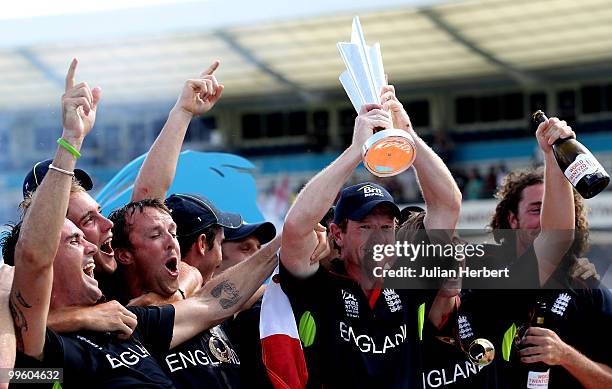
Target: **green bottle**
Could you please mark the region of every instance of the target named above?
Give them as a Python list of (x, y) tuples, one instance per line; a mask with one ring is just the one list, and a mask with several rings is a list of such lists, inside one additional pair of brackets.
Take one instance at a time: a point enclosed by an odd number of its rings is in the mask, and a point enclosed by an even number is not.
[[(528, 373), (526, 387), (528, 389), (547, 389), (549, 384), (550, 366), (542, 362), (527, 364), (528, 368)], [(546, 302), (538, 300), (531, 325), (536, 327), (547, 328), (545, 321), (547, 306)]]

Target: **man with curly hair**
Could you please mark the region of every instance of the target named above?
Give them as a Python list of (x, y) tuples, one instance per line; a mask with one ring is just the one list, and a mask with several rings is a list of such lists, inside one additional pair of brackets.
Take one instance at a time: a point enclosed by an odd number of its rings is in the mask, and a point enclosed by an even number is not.
[[(600, 288), (590, 269), (576, 266), (577, 258), (586, 251), (588, 243), (588, 227), (584, 202), (573, 190), (556, 163), (551, 146), (558, 137), (575, 136), (566, 123), (552, 117), (539, 126), (536, 136), (545, 157), (544, 169), (515, 170), (505, 178), (495, 196), (499, 201), (490, 224), (494, 238), (501, 246), (488, 246), (490, 252), (505, 246), (504, 255), (497, 254), (497, 260), (523, 272), (519, 275), (522, 281), (530, 280), (531, 284), (520, 290), (514, 289), (470, 291), (463, 293), (459, 316), (463, 322), (469, 321), (477, 336), (483, 336), (495, 342), (497, 351), (495, 367), (498, 374), (497, 387), (507, 388), (524, 387), (537, 375), (540, 382), (546, 382), (549, 388), (572, 388), (576, 387), (599, 388), (612, 386), (612, 371), (609, 350), (612, 345), (605, 335), (612, 323), (612, 299), (608, 290)], [(540, 303), (546, 303), (545, 322), (549, 328), (530, 326), (535, 306)], [(563, 238), (566, 231), (572, 231), (574, 239), (564, 250), (551, 250), (550, 244)], [(547, 372), (537, 373), (529, 370), (538, 362), (551, 366)], [(538, 280), (540, 289), (531, 285)], [(516, 326), (527, 330), (515, 332)]]
[[(504, 179), (494, 196), (499, 201), (489, 224), (493, 236), (498, 243), (502, 243), (508, 239), (513, 239), (505, 231), (509, 230), (516, 231), (526, 226), (527, 228), (534, 227), (537, 231), (540, 227), (539, 217), (531, 218), (530, 214), (538, 215), (538, 205), (542, 203), (537, 196), (530, 202), (531, 192), (539, 192), (539, 188), (544, 184), (544, 172), (542, 168), (534, 169), (524, 169), (512, 171)], [(575, 226), (574, 240), (569, 251), (576, 255), (570, 258), (578, 260), (578, 256), (585, 254), (588, 248), (588, 240), (589, 234), (585, 203), (581, 196), (574, 192), (574, 204)], [(592, 276), (598, 278), (593, 266), (573, 266), (571, 275), (586, 279)], [(532, 239), (518, 235), (517, 250), (523, 245), (532, 243)], [(519, 211), (521, 207), (529, 207), (529, 203), (533, 207), (521, 215)], [(582, 261), (576, 265), (585, 263)]]
[[(511, 240), (512, 236), (504, 232), (509, 230), (516, 231), (510, 224), (509, 218), (511, 214), (517, 214), (521, 200), (531, 191), (529, 187), (544, 184), (544, 172), (542, 168), (531, 168), (512, 171), (503, 179), (494, 196), (499, 202), (488, 226), (491, 230), (495, 241), (501, 244), (507, 239)], [(564, 268), (555, 272), (573, 278), (586, 280), (592, 277), (599, 280), (599, 276), (595, 267), (588, 259), (581, 256), (587, 253), (589, 246), (589, 227), (587, 217), (587, 209), (583, 198), (574, 191), (574, 212), (575, 216), (574, 239), (569, 251), (573, 255), (568, 255), (560, 265)], [(539, 220), (535, 220), (537, 228), (539, 228)]]

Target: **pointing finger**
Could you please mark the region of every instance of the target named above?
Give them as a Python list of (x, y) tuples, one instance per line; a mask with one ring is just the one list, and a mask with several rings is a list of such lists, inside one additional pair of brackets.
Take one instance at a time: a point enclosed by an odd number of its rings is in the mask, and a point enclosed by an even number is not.
[(215, 70), (219, 67), (220, 63), (220, 61), (215, 59), (208, 69), (201, 73), (200, 77), (204, 77), (204, 76), (213, 74)]
[(76, 58), (73, 58), (67, 74), (66, 76), (65, 85), (65, 91), (67, 91), (73, 88), (75, 83), (75, 74), (78, 61)]

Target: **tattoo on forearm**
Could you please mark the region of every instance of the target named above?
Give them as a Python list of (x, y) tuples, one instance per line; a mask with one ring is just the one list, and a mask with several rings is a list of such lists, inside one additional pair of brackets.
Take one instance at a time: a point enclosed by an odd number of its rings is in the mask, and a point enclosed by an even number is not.
[(18, 290), (13, 294), (11, 294), (9, 301), (9, 308), (13, 319), (15, 330), (16, 343), (16, 347), (18, 351), (23, 352), (24, 348), (23, 336), (22, 331), (28, 331), (28, 324), (24, 314), (21, 310), (20, 306), (26, 308), (31, 308), (31, 305), (28, 304)]
[(27, 308), (31, 308), (31, 305), (28, 304), (20, 293), (21, 292), (17, 291), (15, 296), (17, 300), (23, 307)]
[(240, 294), (234, 284), (226, 280), (224, 280), (216, 286), (211, 290), (211, 295), (216, 298), (222, 297), (222, 292), (228, 298), (220, 298), (219, 303), (223, 309), (228, 309), (235, 305), (241, 298)]

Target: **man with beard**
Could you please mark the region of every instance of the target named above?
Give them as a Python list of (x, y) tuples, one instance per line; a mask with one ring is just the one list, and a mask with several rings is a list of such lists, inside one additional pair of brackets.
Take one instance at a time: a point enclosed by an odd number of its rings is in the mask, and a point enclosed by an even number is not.
[[(437, 326), (454, 304), (454, 296), (441, 295), (434, 301), (435, 291), (415, 291), (382, 289), (379, 280), (363, 274), (373, 242), (391, 244), (395, 243), (395, 229), (400, 210), (388, 192), (381, 186), (368, 182), (340, 189), (361, 161), (361, 152), (363, 145), (377, 127), (405, 129), (416, 141), (416, 158), (414, 165), (428, 210), (424, 224), (428, 230), (437, 229), (454, 230), (459, 214), (461, 195), (449, 171), (440, 159), (415, 133), (406, 112), (395, 96), (394, 87), (384, 86), (381, 95), (382, 104), (365, 104), (356, 119), (352, 143), (336, 160), (306, 184), (288, 213), (284, 224), (281, 254), (280, 283), (290, 302), (299, 327), (308, 369), (308, 387), (415, 387), (418, 382), (417, 377), (419, 340), (423, 321), (427, 315)], [(342, 273), (331, 272), (310, 261), (310, 255), (316, 243), (313, 229), (330, 208), (339, 191), (340, 196), (336, 204), (331, 232), (339, 248), (344, 267)]]
[[(588, 227), (584, 202), (573, 190), (555, 161), (551, 146), (559, 138), (576, 137), (569, 125), (554, 117), (539, 125), (536, 135), (539, 145), (545, 156), (545, 170), (521, 170), (510, 173), (503, 182), (496, 195), (499, 201), (490, 225), (496, 240), (502, 244), (498, 247), (490, 247), (500, 264), (523, 270), (522, 275), (527, 276), (525, 269), (531, 269), (530, 284), (537, 283), (543, 289), (519, 290), (471, 290), (463, 293), (459, 316), (470, 322), (476, 336), (484, 336), (495, 342), (497, 351), (495, 368), (498, 373), (498, 388), (524, 387), (535, 376), (545, 388), (599, 388), (612, 386), (612, 375), (609, 337), (604, 335), (612, 323), (612, 297), (607, 289), (601, 288), (595, 277), (584, 280), (582, 276), (590, 272), (576, 259), (585, 252), (588, 242)], [(532, 322), (536, 305), (547, 304), (544, 313), (546, 328), (541, 328)], [(540, 362), (550, 366), (548, 372), (530, 373), (531, 364)], [(572, 231), (574, 238), (560, 248), (554, 242), (562, 242), (568, 231)]]

